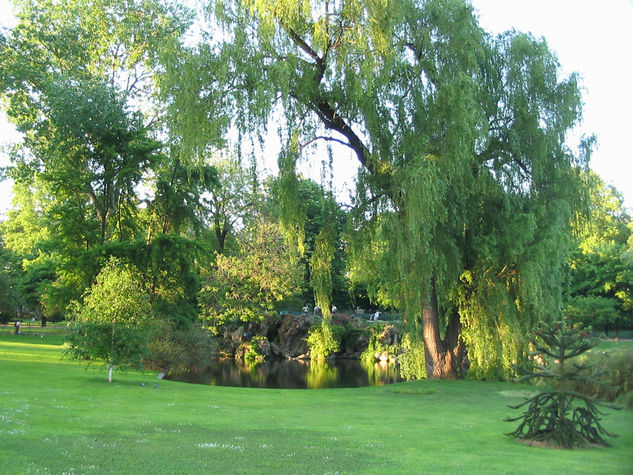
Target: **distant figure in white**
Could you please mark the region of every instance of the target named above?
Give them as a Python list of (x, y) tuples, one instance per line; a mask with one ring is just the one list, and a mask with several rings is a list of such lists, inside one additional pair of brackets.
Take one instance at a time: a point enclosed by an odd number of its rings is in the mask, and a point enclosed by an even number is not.
[(333, 305), (331, 310), (331, 314), (335, 314), (337, 311), (338, 310), (336, 306)]
[(316, 316), (320, 316), (321, 314), (321, 309), (318, 305), (314, 307), (314, 315)]
[(377, 321), (379, 320), (381, 313), (380, 311), (376, 311), (370, 319), (370, 320)]

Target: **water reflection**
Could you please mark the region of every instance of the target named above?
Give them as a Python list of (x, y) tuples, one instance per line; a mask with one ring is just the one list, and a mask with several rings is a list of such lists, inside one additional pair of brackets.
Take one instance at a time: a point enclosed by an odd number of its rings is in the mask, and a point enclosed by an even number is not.
[(309, 389), (372, 386), (400, 382), (399, 369), (397, 365), (384, 362), (372, 364), (364, 364), (357, 360), (338, 360), (331, 362), (318, 362), (287, 360), (273, 360), (258, 364), (248, 365), (233, 359), (214, 360), (210, 369), (201, 373), (192, 372), (170, 375), (169, 379), (186, 382), (212, 385), (269, 388)]

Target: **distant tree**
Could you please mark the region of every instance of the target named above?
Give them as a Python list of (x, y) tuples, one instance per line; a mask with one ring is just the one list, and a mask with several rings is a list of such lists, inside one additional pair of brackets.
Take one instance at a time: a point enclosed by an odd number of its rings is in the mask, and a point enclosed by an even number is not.
[(260, 220), (241, 232), (238, 239), (238, 250), (230, 254), (216, 254), (215, 265), (204, 278), (199, 300), (202, 312), (201, 317), (210, 328), (217, 328), (226, 323), (234, 321), (257, 321), (274, 316), (282, 309), (283, 303), (300, 291), (301, 273), (296, 260), (289, 251), (279, 230), (277, 224)]
[(205, 224), (207, 209), (204, 204), (204, 195), (218, 186), (218, 174), (216, 168), (210, 165), (191, 166), (178, 158), (178, 149), (173, 147), (168, 156), (158, 165), (153, 199), (148, 200), (149, 222), (147, 226), (146, 241), (150, 242), (153, 237), (159, 233), (166, 234), (171, 233), (186, 236), (192, 236), (199, 235)]
[(18, 313), (20, 306), (20, 299), (18, 291), (18, 282), (17, 273), (19, 266), (13, 253), (5, 247), (1, 232), (0, 235), (0, 323), (5, 323), (11, 319), (18, 317)]
[[(326, 293), (331, 296), (331, 302), (341, 309), (349, 307), (349, 291), (346, 275), (345, 252), (345, 238), (344, 234), (347, 216), (331, 192), (327, 191), (324, 186), (308, 179), (297, 177), (297, 189), (298, 203), (303, 209), (304, 221), (293, 223), (298, 226), (302, 225), (302, 252), (300, 258), (300, 262), (305, 265), (306, 285), (303, 297), (306, 302), (315, 301), (315, 291), (313, 279), (312, 268), (318, 266), (317, 261), (319, 254), (313, 258), (318, 242), (320, 252), (328, 239), (333, 254), (327, 268), (331, 267), (331, 284), (326, 287)], [(270, 191), (269, 197), (274, 203), (274, 213), (283, 215), (280, 205), (284, 200), (283, 196), (289, 190), (283, 190), (283, 178), (271, 180), (268, 184)], [(294, 232), (295, 238), (298, 233)], [(317, 269), (317, 279), (319, 278)]]
[(596, 173), (590, 171), (582, 174), (583, 183), (588, 203), (585, 213), (578, 214), (574, 223), (574, 228), (577, 239), (577, 248), (570, 257), (570, 269), (569, 294), (565, 310), (566, 315), (574, 320), (604, 331), (608, 334), (609, 329), (619, 330), (633, 325), (633, 266), (627, 241), (632, 239), (631, 227), (633, 226), (631, 218), (624, 207), (621, 195), (614, 187), (606, 185)]
[(214, 187), (210, 189), (206, 199), (208, 214), (208, 221), (217, 241), (218, 250), (223, 253), (227, 244), (227, 238), (234, 236), (238, 229), (244, 226), (252, 216), (256, 214), (261, 196), (253, 171), (242, 166), (236, 158), (225, 158), (212, 161), (218, 173), (218, 179)]
[(68, 347), (65, 355), (73, 359), (102, 360), (108, 369), (108, 382), (112, 382), (113, 368), (140, 367), (143, 356), (147, 353), (147, 346), (149, 339), (149, 327), (148, 323), (151, 319), (152, 311), (148, 296), (144, 289), (137, 270), (115, 258), (111, 258), (98, 275), (95, 283), (85, 294), (82, 302), (75, 302), (73, 315), (69, 323), (71, 333), (67, 339)]
[[(92, 254), (95, 248), (114, 241), (132, 241), (142, 234), (139, 224), (137, 186), (157, 161), (160, 144), (150, 137), (156, 127), (156, 111), (151, 74), (155, 67), (158, 52), (177, 44), (192, 18), (180, 7), (153, 0), (111, 1), (70, 0), (62, 3), (34, 0), (16, 3), (17, 26), (0, 34), (0, 92), (8, 116), (24, 137), (21, 151), (13, 155), (13, 167), (9, 172), (18, 187), (33, 195), (33, 205), (27, 210), (18, 210), (9, 220), (15, 231), (12, 237), (7, 233), (8, 245), (13, 246), (21, 239), (34, 255), (23, 257), (31, 260), (43, 253), (54, 264), (55, 280), (52, 285), (41, 287), (40, 301), (53, 312), (65, 308), (71, 298), (77, 299), (94, 278), (99, 269)], [(31, 232), (23, 239), (17, 232), (20, 227)], [(39, 220), (35, 227), (33, 217)]]

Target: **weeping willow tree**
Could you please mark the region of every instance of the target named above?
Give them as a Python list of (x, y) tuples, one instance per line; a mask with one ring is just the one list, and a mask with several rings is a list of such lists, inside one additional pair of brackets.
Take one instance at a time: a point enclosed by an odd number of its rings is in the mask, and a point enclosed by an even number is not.
[[(582, 165), (586, 157), (575, 157), (565, 144), (567, 132), (581, 119), (581, 99), (575, 75), (562, 79), (557, 61), (545, 42), (515, 31), (493, 38), (479, 27), (471, 6), (463, 0), (334, 0), (297, 2), (293, 0), (225, 0), (208, 3), (210, 29), (202, 44), (182, 55), (201, 71), (189, 87), (181, 81), (171, 103), (204, 112), (199, 122), (207, 126), (210, 116), (221, 125), (229, 115), (242, 133), (259, 133), (274, 120), (283, 144), (280, 165), (287, 187), (284, 223), (300, 230), (302, 206), (293, 200), (293, 176), (299, 158), (319, 160), (309, 147), (317, 141), (352, 151), (359, 164), (350, 244), (354, 275), (369, 281), (375, 299), (400, 307), (411, 329), (423, 335), (428, 376), (440, 378), (459, 377), (467, 354), (473, 372), (480, 377), (507, 376), (511, 362), (524, 356), (531, 328), (546, 315), (557, 315), (571, 199), (575, 191), (574, 166)], [(333, 154), (334, 170), (342, 154)]]

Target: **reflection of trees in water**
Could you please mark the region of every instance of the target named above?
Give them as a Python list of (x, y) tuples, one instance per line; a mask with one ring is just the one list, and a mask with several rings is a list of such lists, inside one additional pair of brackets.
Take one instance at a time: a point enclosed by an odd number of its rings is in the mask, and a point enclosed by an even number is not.
[(264, 363), (269, 367), (268, 387), (295, 389), (306, 389), (306, 374), (310, 365), (308, 361), (284, 360), (275, 360)]
[(368, 380), (368, 384), (366, 385), (376, 386), (393, 383), (400, 381), (399, 369), (394, 362), (380, 361), (378, 362), (363, 362), (362, 364), (363, 368), (366, 372)]
[(242, 372), (250, 374), (250, 386), (259, 387), (265, 387), (267, 371), (263, 368), (263, 364), (255, 362), (247, 362), (245, 361), (242, 368)]
[(170, 379), (187, 382), (215, 385), (249, 387), (286, 388), (291, 389), (347, 387), (357, 387), (371, 385), (381, 385), (396, 382), (400, 380), (397, 366), (393, 364), (384, 364), (378, 363), (362, 364), (357, 360), (339, 360), (330, 363), (326, 362), (286, 360), (272, 360), (261, 363), (246, 364), (231, 358), (213, 361), (208, 371), (200, 373), (189, 372), (181, 374), (170, 375)]
[(336, 383), (338, 378), (338, 368), (331, 365), (325, 361), (311, 361), (306, 376), (306, 384), (308, 389), (316, 389), (332, 387), (337, 387)]

